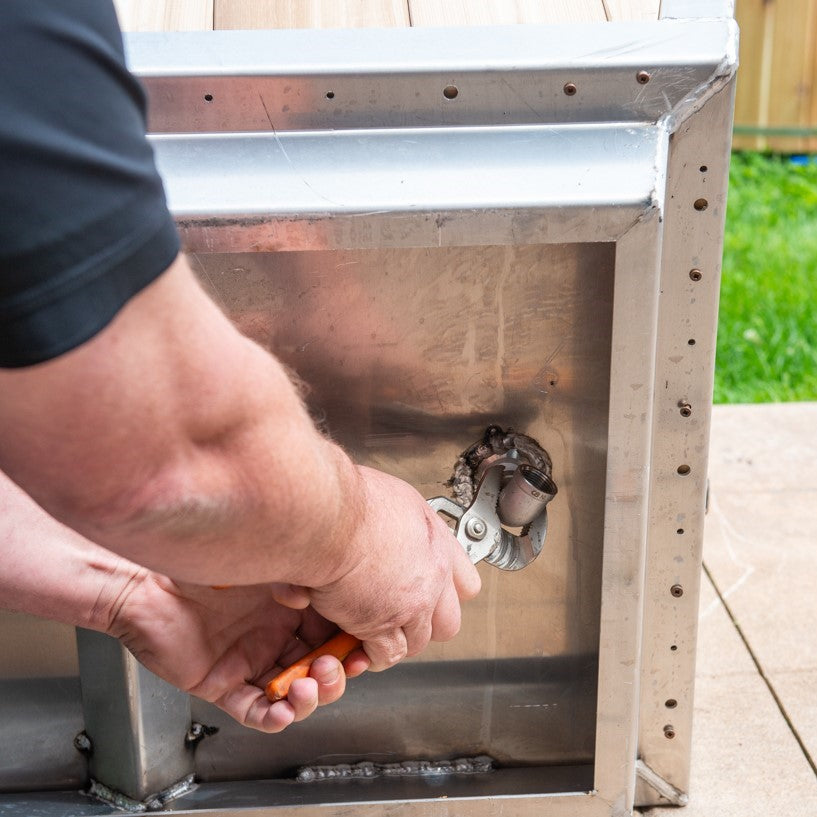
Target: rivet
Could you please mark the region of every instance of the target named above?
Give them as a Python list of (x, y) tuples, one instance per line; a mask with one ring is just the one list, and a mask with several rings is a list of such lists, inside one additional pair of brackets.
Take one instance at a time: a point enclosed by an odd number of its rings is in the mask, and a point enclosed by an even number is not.
[(637, 72), (636, 79), (639, 84), (645, 84), (649, 82), (652, 76), (646, 71), (642, 71)]
[(466, 522), (465, 530), (467, 535), (472, 539), (479, 541), (485, 537), (487, 530), (485, 522), (481, 519), (477, 517), (473, 517)]
[(570, 82), (565, 84), (563, 89), (565, 94), (569, 96), (574, 96), (577, 92), (577, 87), (574, 83)]
[(670, 591), (672, 596), (678, 598), (684, 595), (684, 590), (682, 586), (678, 584), (676, 584), (671, 587)]
[(184, 742), (187, 747), (191, 747), (195, 746), (207, 737), (217, 733), (220, 729), (214, 726), (210, 726), (193, 721), (190, 728), (185, 736)]
[(93, 746), (89, 737), (85, 731), (81, 731), (74, 737), (73, 742), (74, 747), (81, 753), (90, 755), (93, 750)]
[(701, 280), (703, 276), (701, 270), (696, 268), (692, 268), (689, 273), (689, 276), (692, 281), (697, 282)]
[(700, 198), (694, 201), (694, 209), (698, 211), (703, 211), (707, 209), (708, 203), (707, 199), (703, 198)]

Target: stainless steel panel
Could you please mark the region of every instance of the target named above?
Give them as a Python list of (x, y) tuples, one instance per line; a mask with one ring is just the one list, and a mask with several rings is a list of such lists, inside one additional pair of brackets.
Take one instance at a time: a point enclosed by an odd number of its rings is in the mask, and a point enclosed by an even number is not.
[[(669, 155), (670, 181), (666, 223), (656, 371), (656, 427), (654, 435), (650, 510), (639, 734), (640, 757), (669, 785), (665, 791), (689, 791), (689, 785), (699, 594), (707, 481), (707, 464), (721, 264), (721, 239), (725, 214), (734, 87), (733, 82), (711, 98), (677, 133)], [(667, 798), (653, 787), (642, 785), (637, 802), (645, 805), (666, 804)], [(696, 209), (695, 202), (706, 201), (706, 209)], [(688, 473), (677, 471), (686, 465)]]
[[(729, 20), (701, 21), (632, 22), (627, 24), (533, 25), (496, 27), (184, 32), (128, 34), (127, 43), (130, 65), (143, 78), (151, 98), (150, 129), (152, 133), (283, 131), (323, 129), (432, 127), (591, 122), (653, 122), (681, 103), (691, 89), (705, 84), (719, 65), (733, 35)], [(639, 84), (636, 74), (643, 69), (653, 73), (656, 81)], [(578, 92), (568, 97), (563, 90), (566, 83), (574, 82)], [(442, 91), (453, 85), (457, 96), (448, 99)]]
[(10, 611), (0, 611), (0, 679), (46, 677), (63, 677), (76, 676), (78, 672), (74, 627), (40, 618)]
[[(214, 716), (224, 732), (204, 742), (196, 755), (199, 773), (220, 778), (276, 775), (296, 763), (326, 762), (325, 757), (402, 759), (486, 753), (505, 763), (588, 762), (593, 756), (611, 335), (614, 249), (609, 243), (518, 247), (441, 248), (196, 256), (194, 267), (215, 299), (244, 332), (275, 352), (306, 382), (311, 410), (356, 459), (406, 478), (426, 496), (443, 494), (458, 454), (495, 422), (533, 434), (551, 453), (560, 492), (550, 506), (550, 527), (542, 557), (517, 574), (481, 567), (485, 591), (466, 608), (462, 632), (453, 643), (433, 646), (411, 666), (354, 681), (342, 704), (324, 711), (281, 737), (253, 735)], [(196, 706), (197, 719), (214, 720)]]
[[(194, 267), (209, 290), (243, 332), (276, 352), (308, 386), (308, 401), (317, 417), (353, 456), (409, 480), (427, 497), (443, 493), (457, 456), (494, 421), (534, 435), (552, 454), (560, 494), (549, 506), (551, 517), (545, 559), (516, 575), (483, 568), (486, 590), (473, 606), (458, 644), (479, 644), (482, 657), (595, 652), (598, 634), (587, 624), (597, 617), (601, 527), (603, 510), (614, 252), (612, 244), (584, 244), (567, 246), (460, 248), (194, 256)], [(429, 655), (429, 660), (449, 656), (468, 657), (452, 646)]]
[(0, 680), (0, 792), (50, 789), (79, 788), (87, 782), (87, 763), (85, 758), (74, 746), (74, 738), (83, 728), (83, 722), (79, 681), (77, 677), (32, 677)]
[(157, 136), (152, 140), (159, 168), (165, 178), (169, 201), (188, 251), (222, 252), (541, 243), (572, 241), (612, 241), (628, 229), (655, 200), (655, 165), (659, 158), (661, 135), (653, 128), (632, 124), (604, 126), (519, 126), (508, 128), (427, 128), (281, 133)]
[[(590, 768), (594, 757), (597, 656), (590, 655), (565, 658), (529, 658), (410, 663), (383, 674), (368, 674), (350, 683), (342, 706), (324, 709), (297, 727), (277, 736), (248, 732), (210, 705), (193, 700), (193, 719), (220, 730), (200, 744), (196, 752), (196, 775), (203, 782), (260, 778), (293, 778), (299, 766), (352, 764), (365, 760), (382, 763), (489, 755), (502, 767), (584, 763)], [(586, 787), (592, 788), (592, 773)], [(482, 785), (491, 788), (491, 779)]]

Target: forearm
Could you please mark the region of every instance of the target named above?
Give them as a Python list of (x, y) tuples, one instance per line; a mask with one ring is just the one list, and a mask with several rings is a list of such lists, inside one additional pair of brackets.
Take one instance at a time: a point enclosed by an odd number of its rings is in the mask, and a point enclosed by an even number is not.
[[(410, 485), (378, 472), (355, 468), (342, 451), (318, 434), (280, 363), (238, 333), (196, 283), (182, 258), (161, 277), (131, 300), (106, 329), (82, 346), (50, 362), (20, 370), (0, 371), (0, 467), (50, 514), (109, 550), (173, 579), (206, 585), (284, 583), (306, 586), (313, 610), (362, 639), (373, 669), (383, 669), (422, 649), (431, 637), (442, 641), (455, 635), (460, 621), (459, 599), (472, 597), (479, 588), (479, 576), (451, 532)], [(116, 566), (77, 554), (53, 557), (66, 577), (82, 577), (85, 601), (78, 603), (75, 591), (52, 585), (53, 573), (25, 575), (26, 562), (14, 567), (15, 606), (77, 623), (78, 611), (94, 606), (90, 596), (112, 586), (105, 574), (116, 575)], [(36, 591), (42, 581), (55, 609), (33, 609), (19, 594)]]
[(262, 350), (249, 348), (254, 383), (240, 384), (233, 394), (244, 403), (239, 417), (209, 434), (179, 434), (187, 440), (183, 451), (167, 457), (163, 467), (119, 508), (115, 519), (104, 513), (88, 533), (141, 563), (179, 579), (207, 584), (277, 582), (309, 585), (331, 581), (342, 568), (346, 555), (343, 545), (356, 525), (359, 501), (358, 472), (345, 454), (316, 431), (285, 374)]
[(316, 431), (281, 365), (253, 343), (240, 335), (193, 281), (182, 259), (170, 271), (133, 300), (101, 335), (66, 356), (28, 371), (2, 373), (1, 390), (12, 398), (1, 407), (0, 424), (15, 431), (3, 441), (3, 468), (48, 511), (91, 539), (143, 565), (183, 580), (209, 584), (278, 581), (309, 584), (331, 580), (350, 557), (343, 545), (357, 521), (357, 473), (345, 455)]
[(125, 598), (128, 588), (141, 570), (138, 566), (92, 543), (50, 517), (0, 471), (0, 605), (4, 609), (27, 613), (73, 625), (105, 632)]

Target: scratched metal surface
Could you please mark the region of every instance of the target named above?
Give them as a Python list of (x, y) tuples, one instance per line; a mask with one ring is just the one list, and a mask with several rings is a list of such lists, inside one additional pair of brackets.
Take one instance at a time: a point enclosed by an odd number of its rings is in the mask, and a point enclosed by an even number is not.
[[(359, 683), (339, 706), (326, 709), (282, 740), (248, 733), (206, 708), (199, 717), (217, 721), (223, 731), (198, 749), (199, 772), (224, 779), (282, 774), (295, 763), (327, 762), (327, 756), (351, 759), (485, 753), (514, 764), (592, 761), (594, 735), (612, 309), (614, 245), (588, 244), (195, 255), (192, 263), (205, 287), (244, 333), (271, 349), (307, 383), (309, 407), (330, 434), (358, 460), (405, 478), (428, 497), (445, 492), (457, 454), (478, 438), (489, 423), (508, 425), (535, 436), (551, 453), (559, 494), (549, 507), (550, 527), (543, 555), (532, 566), (512, 574), (482, 565), (483, 593), (466, 607), (461, 634), (449, 644), (434, 645), (415, 661), (429, 668), (395, 671)], [(494, 675), (479, 672), (465, 689), (456, 666), (492, 666)], [(524, 680), (533, 671), (541, 684)]]

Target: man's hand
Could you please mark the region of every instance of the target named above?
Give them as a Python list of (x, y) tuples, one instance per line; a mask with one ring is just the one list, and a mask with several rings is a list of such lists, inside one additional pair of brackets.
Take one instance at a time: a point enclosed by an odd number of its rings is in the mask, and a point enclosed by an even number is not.
[[(334, 702), (344, 693), (347, 674), (338, 660), (326, 655), (313, 663), (309, 677), (293, 682), (287, 700), (270, 703), (263, 692), (265, 684), (277, 673), (329, 638), (338, 628), (309, 608), (297, 611), (274, 602), (271, 585), (257, 585), (220, 589), (178, 584), (161, 575), (142, 570), (129, 581), (112, 616), (108, 633), (118, 638), (147, 668), (177, 687), (218, 706), (243, 725), (267, 732), (278, 732), (312, 714), (318, 706)], [(365, 657), (358, 651), (346, 660), (350, 675), (359, 674), (367, 665)]]
[(342, 576), (329, 584), (311, 589), (308, 596), (314, 608), (362, 640), (373, 671), (382, 670), (424, 649), (430, 640), (445, 641), (454, 637), (460, 628), (460, 600), (472, 599), (480, 590), (479, 574), (448, 527), (413, 488), (403, 481), (362, 465), (359, 469), (363, 489), (362, 518), (348, 547), (355, 557)]
[(279, 605), (272, 597), (282, 589), (273, 585), (250, 585), (219, 590), (197, 585), (182, 585), (120, 557), (90, 541), (51, 518), (0, 471), (0, 608), (19, 611), (110, 634), (120, 639), (146, 667), (174, 685), (216, 704), (241, 723), (271, 733), (311, 714), (316, 706), (336, 701), (344, 693), (345, 679), (362, 673), (369, 663), (361, 649), (345, 659), (346, 673), (336, 659), (326, 656), (313, 664), (310, 677), (293, 683), (288, 700), (269, 704), (262, 688), (272, 676), (323, 642), (338, 628), (309, 608), (296, 611)]

